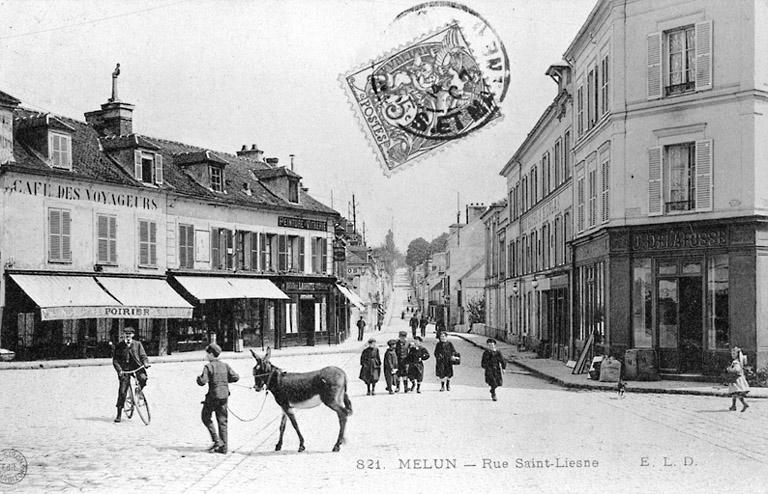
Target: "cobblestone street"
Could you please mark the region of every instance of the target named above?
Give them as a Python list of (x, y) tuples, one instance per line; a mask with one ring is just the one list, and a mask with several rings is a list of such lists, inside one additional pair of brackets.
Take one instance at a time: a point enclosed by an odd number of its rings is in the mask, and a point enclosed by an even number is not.
[[(257, 419), (244, 424), (230, 414), (230, 455), (207, 454), (208, 436), (198, 417), (203, 390), (193, 382), (203, 362), (157, 364), (151, 368), (147, 392), (152, 405), (152, 425), (144, 426), (137, 417), (119, 424), (112, 423), (116, 379), (110, 367), (35, 370), (11, 370), (3, 372), (2, 396), (18, 397), (1, 404), (0, 445), (21, 451), (29, 461), (28, 474), (20, 484), (2, 487), (11, 492), (58, 491), (232, 492), (259, 489), (268, 484), (270, 492), (393, 492), (428, 492), (438, 487), (462, 490), (485, 488), (492, 492), (582, 492), (587, 485), (623, 486), (623, 492), (709, 492), (716, 488), (748, 488), (765, 475), (768, 441), (768, 415), (762, 400), (755, 400), (747, 413), (727, 412), (730, 401), (721, 398), (674, 395), (632, 394), (621, 400), (614, 393), (564, 390), (509, 366), (498, 402), (491, 402), (479, 366), (480, 350), (457, 338), (454, 343), (464, 357), (449, 394), (438, 392), (432, 359), (425, 363), (426, 376), (422, 394), (386, 395), (381, 382), (376, 397), (365, 396), (363, 383), (356, 378), (359, 370), (357, 353), (275, 358), (275, 364), (287, 370), (309, 370), (324, 365), (339, 365), (348, 373), (354, 413), (348, 422), (347, 441), (340, 453), (330, 453), (338, 428), (336, 415), (324, 407), (296, 412), (308, 450), (297, 454), (298, 439), (288, 424), (282, 453), (273, 451), (277, 439), (280, 411), (270, 395)], [(232, 387), (230, 406), (243, 419), (254, 419), (265, 397), (243, 387)], [(251, 360), (230, 360), (245, 387), (251, 383)], [(405, 324), (396, 318), (385, 335)], [(571, 460), (597, 466), (577, 467)], [(428, 338), (427, 349), (433, 350), (434, 338)]]

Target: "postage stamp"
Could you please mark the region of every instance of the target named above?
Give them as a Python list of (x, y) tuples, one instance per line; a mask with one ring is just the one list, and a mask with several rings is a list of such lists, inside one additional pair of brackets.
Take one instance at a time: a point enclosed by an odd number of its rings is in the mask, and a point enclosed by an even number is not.
[(24, 455), (20, 452), (14, 449), (4, 449), (0, 451), (0, 483), (5, 484), (15, 484), (21, 481), (26, 476), (28, 463)]
[(472, 50), (458, 22), (453, 22), (374, 61), (368, 65), (345, 75), (343, 82), (355, 111), (387, 174), (407, 164), (438, 150), (450, 141), (460, 139), (501, 117), (499, 105), (499, 92), (493, 82), (502, 83), (508, 78), (508, 70), (500, 57), (477, 56)]

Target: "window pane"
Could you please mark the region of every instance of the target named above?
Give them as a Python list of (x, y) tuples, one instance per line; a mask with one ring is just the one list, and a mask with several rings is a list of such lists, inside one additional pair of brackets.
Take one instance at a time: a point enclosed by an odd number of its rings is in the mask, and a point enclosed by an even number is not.
[(633, 337), (633, 344), (635, 348), (648, 348), (652, 347), (653, 334), (652, 317), (652, 284), (651, 260), (647, 259), (636, 259), (633, 266), (632, 305)]
[(702, 266), (700, 262), (693, 262), (689, 263), (684, 263), (682, 269), (682, 274), (697, 274), (701, 273)]
[(659, 261), (659, 275), (672, 275), (677, 274), (677, 261)]
[(708, 261), (707, 318), (706, 322), (707, 330), (708, 349), (727, 349), (729, 345), (729, 267), (727, 254), (723, 254), (712, 257)]
[(662, 348), (677, 348), (678, 330), (678, 322), (677, 318), (678, 308), (678, 301), (677, 279), (670, 280), (659, 280), (658, 304), (659, 330), (659, 346)]

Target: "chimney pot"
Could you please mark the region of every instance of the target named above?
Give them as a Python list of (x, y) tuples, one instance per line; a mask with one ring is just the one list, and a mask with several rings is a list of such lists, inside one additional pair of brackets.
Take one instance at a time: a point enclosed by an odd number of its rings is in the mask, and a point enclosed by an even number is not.
[(257, 144), (252, 144), (251, 150), (255, 151), (256, 150), (258, 149), (256, 145)]
[(241, 149), (241, 151), (246, 151), (247, 147), (246, 145), (243, 145)]

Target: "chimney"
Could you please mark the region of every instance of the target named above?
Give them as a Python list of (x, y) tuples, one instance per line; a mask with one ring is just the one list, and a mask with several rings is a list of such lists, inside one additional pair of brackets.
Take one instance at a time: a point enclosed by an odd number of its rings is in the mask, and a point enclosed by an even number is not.
[(466, 223), (468, 224), (472, 221), (478, 218), (482, 215), (485, 210), (485, 207), (483, 203), (472, 203), (467, 206), (466, 219), (467, 219)]
[(290, 167), (291, 171), (294, 171), (294, 154), (291, 154), (289, 155), (290, 159)]
[(236, 153), (238, 157), (240, 157), (251, 160), (259, 162), (263, 162), (263, 150), (258, 149), (257, 144), (253, 144), (249, 150), (246, 145), (243, 145), (241, 150)]
[(14, 109), (20, 104), (19, 100), (7, 94), (0, 91), (0, 164), (8, 163), (14, 161), (13, 149), (14, 145), (13, 132), (13, 115)]
[(100, 134), (104, 136), (109, 135), (127, 135), (132, 133), (132, 116), (134, 105), (123, 102), (119, 100), (117, 92), (117, 83), (120, 72), (120, 64), (118, 63), (112, 74), (112, 95), (108, 100), (108, 102), (101, 105), (101, 110), (94, 111), (85, 113), (86, 122), (93, 127)]
[(279, 159), (276, 157), (272, 157), (270, 158), (266, 158), (266, 163), (275, 167), (277, 166)]
[(250, 187), (248, 182), (244, 182), (243, 185), (243, 191), (246, 195), (251, 196), (252, 196), (252, 191)]

